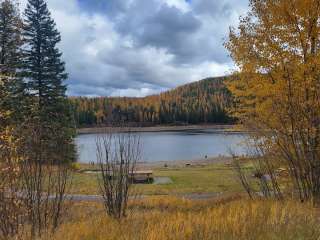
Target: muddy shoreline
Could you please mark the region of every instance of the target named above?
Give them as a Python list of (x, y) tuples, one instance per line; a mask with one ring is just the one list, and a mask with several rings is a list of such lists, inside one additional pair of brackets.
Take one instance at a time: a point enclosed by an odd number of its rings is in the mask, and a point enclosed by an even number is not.
[(80, 134), (93, 134), (109, 132), (127, 132), (129, 128), (130, 132), (168, 132), (173, 131), (171, 132), (184, 131), (198, 131), (213, 130), (225, 132), (235, 133), (239, 133), (244, 132), (235, 125), (222, 125), (210, 124), (208, 125), (197, 125), (175, 126), (166, 126), (162, 125), (149, 127), (134, 127), (130, 128), (108, 127), (99, 127), (85, 128), (81, 128), (77, 129), (77, 133)]
[[(165, 167), (166, 168), (171, 168), (192, 167), (201, 167), (213, 164), (226, 164), (228, 165), (232, 163), (232, 157), (230, 156), (220, 156), (218, 157), (212, 157), (199, 159), (189, 160), (182, 160), (166, 161), (168, 160), (149, 162), (144, 162), (140, 161), (136, 163), (136, 166), (137, 170), (152, 170)], [(81, 163), (81, 164), (84, 169), (84, 171), (92, 171), (94, 172), (99, 170), (97, 164), (93, 165)]]

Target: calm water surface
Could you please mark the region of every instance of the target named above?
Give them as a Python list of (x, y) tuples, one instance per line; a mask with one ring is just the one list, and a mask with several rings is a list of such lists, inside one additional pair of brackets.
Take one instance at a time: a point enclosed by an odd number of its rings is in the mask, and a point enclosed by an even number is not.
[[(156, 161), (194, 160), (202, 159), (206, 156), (210, 157), (225, 156), (229, 156), (229, 151), (230, 147), (237, 155), (245, 154), (246, 151), (244, 145), (240, 143), (243, 142), (246, 136), (244, 134), (236, 133), (226, 133), (221, 131), (206, 129), (207, 130), (194, 131), (194, 130), (171, 132), (144, 132), (138, 133), (141, 139), (142, 157), (141, 161), (149, 162)], [(96, 161), (96, 149), (95, 140), (100, 134), (82, 134), (77, 137), (76, 142), (78, 150), (78, 154), (79, 162), (86, 163)]]

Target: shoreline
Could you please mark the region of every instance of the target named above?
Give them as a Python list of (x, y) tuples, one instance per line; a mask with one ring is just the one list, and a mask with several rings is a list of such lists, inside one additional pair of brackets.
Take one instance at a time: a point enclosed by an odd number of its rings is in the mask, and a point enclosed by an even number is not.
[(93, 134), (109, 132), (127, 132), (129, 128), (131, 132), (168, 132), (191, 131), (197, 131), (214, 130), (223, 132), (234, 133), (243, 133), (244, 131), (237, 129), (237, 125), (233, 125), (213, 124), (208, 124), (204, 125), (194, 125), (176, 126), (172, 126), (160, 125), (149, 127), (134, 127), (130, 128), (110, 127), (101, 127), (81, 128), (77, 129), (77, 134)]
[[(227, 165), (232, 163), (232, 157), (230, 156), (218, 156), (216, 157), (211, 157), (198, 159), (188, 160), (175, 160), (169, 161), (167, 160), (157, 161), (143, 162), (145, 161), (137, 162), (136, 165), (137, 170), (152, 170), (160, 168), (172, 168), (193, 167), (201, 167), (214, 164), (227, 164)], [(98, 165), (97, 164), (93, 165), (88, 164), (90, 163), (85, 163), (77, 162), (81, 165), (84, 166), (85, 170), (83, 171), (96, 171), (96, 169)]]
[(211, 157), (198, 159), (188, 160), (178, 160), (168, 161), (168, 160), (149, 162), (138, 162), (136, 167), (140, 170), (152, 169), (165, 167), (167, 168), (171, 168), (192, 167), (202, 167), (207, 165), (216, 164), (231, 164), (232, 162), (232, 157), (230, 156), (219, 156), (215, 157)]

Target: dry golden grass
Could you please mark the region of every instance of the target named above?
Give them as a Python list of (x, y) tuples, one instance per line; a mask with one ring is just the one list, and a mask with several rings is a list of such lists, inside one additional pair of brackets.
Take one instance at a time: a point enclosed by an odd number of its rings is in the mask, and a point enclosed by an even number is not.
[(194, 201), (172, 198), (153, 197), (131, 203), (128, 217), (119, 222), (105, 216), (102, 206), (98, 204), (88, 203), (76, 204), (73, 208), (72, 213), (68, 220), (59, 230), (53, 238), (55, 240), (165, 240), (198, 240), (235, 239), (239, 240), (258, 239), (277, 239), (281, 240), (294, 239), (320, 239), (319, 217), (316, 210), (307, 204), (302, 204), (292, 201), (282, 202), (268, 201), (250, 201), (240, 197), (219, 200), (203, 201)]

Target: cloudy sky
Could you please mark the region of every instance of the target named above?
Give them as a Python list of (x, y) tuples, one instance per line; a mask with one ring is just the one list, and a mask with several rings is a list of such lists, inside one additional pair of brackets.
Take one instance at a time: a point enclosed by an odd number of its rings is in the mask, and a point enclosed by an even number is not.
[[(74, 96), (143, 96), (156, 93), (187, 83), (211, 76), (219, 76), (227, 74), (233, 68), (233, 64), (226, 51), (222, 45), (228, 34), (229, 25), (236, 26), (240, 15), (244, 15), (248, 8), (248, 0), (46, 0), (62, 36), (61, 48), (69, 75), (68, 86), (68, 94)], [(26, 1), (22, 0), (22, 8)]]

